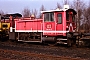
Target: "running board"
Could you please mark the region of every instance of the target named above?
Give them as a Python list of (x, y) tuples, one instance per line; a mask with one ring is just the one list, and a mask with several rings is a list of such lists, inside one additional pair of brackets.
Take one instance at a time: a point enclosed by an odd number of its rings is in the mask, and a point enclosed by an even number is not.
[(57, 44), (66, 44), (68, 43), (62, 42), (57, 42)]
[(67, 44), (67, 39), (58, 38), (57, 40), (57, 44)]
[(68, 39), (63, 39), (59, 38), (56, 40), (66, 41)]
[(27, 41), (19, 40), (17, 41), (26, 42), (40, 42), (41, 43), (43, 41)]

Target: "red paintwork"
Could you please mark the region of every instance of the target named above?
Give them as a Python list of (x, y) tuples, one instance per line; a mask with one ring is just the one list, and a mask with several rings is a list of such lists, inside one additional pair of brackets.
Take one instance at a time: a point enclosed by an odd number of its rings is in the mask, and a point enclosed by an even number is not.
[[(58, 14), (62, 14), (62, 24), (57, 24), (56, 26), (56, 30), (59, 31), (66, 31), (66, 12), (60, 12), (56, 13), (56, 17), (57, 15)], [(62, 33), (63, 36), (66, 36), (66, 33)], [(57, 33), (58, 36), (60, 33)], [(57, 18), (56, 19), (57, 21)]]
[(36, 19), (34, 20), (17, 20), (16, 23), (16, 30), (22, 30), (24, 32), (27, 30), (31, 31), (29, 30), (34, 31), (42, 30), (42, 19)]
[[(54, 12), (55, 17), (54, 15), (54, 21), (50, 22), (44, 22), (44, 20), (42, 19), (33, 19), (33, 20), (30, 18), (22, 18), (18, 20), (15, 20), (15, 31), (18, 32), (43, 32), (43, 35), (48, 36), (60, 36), (58, 35), (66, 36), (66, 32), (67, 33), (66, 31), (71, 32), (74, 32), (72, 31), (76, 29), (75, 22), (72, 21), (72, 14), (70, 17), (69, 21), (66, 20), (66, 12), (64, 11), (60, 11), (62, 12)], [(58, 14), (62, 14), (62, 23), (60, 24), (57, 23), (57, 18), (58, 20), (57, 15)], [(43, 16), (44, 18), (44, 15)]]

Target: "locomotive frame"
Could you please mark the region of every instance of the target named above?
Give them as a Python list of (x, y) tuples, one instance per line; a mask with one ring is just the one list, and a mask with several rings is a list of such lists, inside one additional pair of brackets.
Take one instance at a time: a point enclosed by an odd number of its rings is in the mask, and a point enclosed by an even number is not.
[(33, 17), (31, 18), (22, 18), (15, 20), (15, 24), (13, 28), (13, 26), (10, 26), (10, 27), (9, 39), (25, 42), (41, 42), (39, 43), (47, 42), (51, 42), (63, 44), (67, 44), (69, 46), (73, 45), (71, 44), (76, 44), (76, 39), (75, 41), (76, 36), (74, 36), (74, 34), (76, 27), (74, 19), (76, 14), (76, 11), (72, 9), (70, 9), (66, 7), (64, 9), (60, 9), (45, 11), (41, 11), (42, 15), (43, 18), (41, 19), (34, 19)]

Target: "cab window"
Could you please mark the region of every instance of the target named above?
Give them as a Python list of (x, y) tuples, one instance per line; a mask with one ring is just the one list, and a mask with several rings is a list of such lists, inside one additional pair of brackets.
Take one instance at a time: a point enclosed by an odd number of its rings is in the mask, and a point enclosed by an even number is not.
[(47, 12), (49, 13), (45, 13), (44, 16), (44, 20), (45, 22), (49, 22), (54, 21), (54, 13), (52, 12)]
[(70, 17), (69, 12), (66, 12), (66, 20), (69, 21)]
[(75, 22), (75, 15), (72, 16), (72, 21)]
[(57, 14), (58, 24), (61, 24), (62, 22), (62, 14)]

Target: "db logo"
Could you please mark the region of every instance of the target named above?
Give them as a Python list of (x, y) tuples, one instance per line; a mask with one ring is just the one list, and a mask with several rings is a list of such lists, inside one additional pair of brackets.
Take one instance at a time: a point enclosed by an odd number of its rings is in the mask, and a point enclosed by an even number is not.
[(51, 28), (51, 24), (47, 24), (46, 27), (46, 28), (50, 29)]

